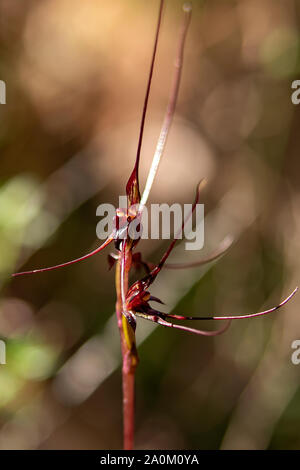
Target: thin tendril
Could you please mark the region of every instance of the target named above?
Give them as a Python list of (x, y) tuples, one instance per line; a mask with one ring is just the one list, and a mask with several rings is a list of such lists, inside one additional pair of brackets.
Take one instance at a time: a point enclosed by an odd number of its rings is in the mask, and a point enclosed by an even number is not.
[(221, 256), (229, 249), (233, 242), (233, 237), (229, 236), (228, 236), (220, 243), (219, 247), (208, 256), (197, 261), (184, 263), (165, 263), (164, 267), (166, 268), (164, 269), (182, 269), (191, 268), (203, 265), (215, 260)]
[(233, 315), (226, 316), (196, 317), (183, 316), (177, 315), (167, 314), (163, 314), (164, 316), (178, 320), (229, 320), (244, 319), (262, 316), (270, 313), (280, 308), (286, 304), (296, 293), (299, 290), (297, 286), (288, 297), (284, 299), (281, 303), (276, 306), (264, 311), (253, 313), (233, 316)]
[(135, 177), (138, 185), (138, 171), (142, 144), (144, 129), (145, 121), (147, 110), (150, 91), (153, 74), (155, 60), (160, 29), (162, 16), (162, 12), (164, 4), (164, 0), (161, 0), (160, 3), (159, 12), (156, 31), (151, 63), (146, 91), (144, 102), (141, 122), (140, 127), (139, 139), (138, 142), (136, 159), (134, 168), (132, 173), (128, 181), (127, 188), (133, 177)]
[(184, 48), (186, 36), (190, 22), (191, 16), (191, 5), (186, 3), (183, 7), (184, 15), (183, 21), (180, 33), (179, 42), (175, 63), (175, 68), (169, 101), (158, 141), (149, 173), (141, 200), (141, 207), (145, 206), (158, 169), (159, 165), (166, 143), (173, 118), (177, 100), (181, 76), (182, 66), (183, 64)]
[(15, 277), (23, 275), (39, 273), (53, 270), (70, 265), (71, 265), (89, 258), (103, 250), (113, 239), (113, 237), (111, 236), (107, 238), (107, 239), (103, 244), (91, 252), (83, 256), (73, 260), (56, 265), (49, 267), (36, 269), (28, 271), (13, 273), (11, 277)]

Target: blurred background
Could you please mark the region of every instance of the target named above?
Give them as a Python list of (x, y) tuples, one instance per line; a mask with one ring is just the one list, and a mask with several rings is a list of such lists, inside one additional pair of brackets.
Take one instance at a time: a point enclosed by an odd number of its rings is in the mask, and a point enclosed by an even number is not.
[[(0, 79), (7, 83), (7, 104), (0, 107), (0, 336), (7, 344), (6, 365), (0, 365), (0, 449), (113, 449), (122, 447), (121, 384), (119, 338), (114, 312), (114, 272), (108, 270), (107, 251), (86, 261), (61, 270), (10, 280), (11, 272), (56, 264), (82, 255), (99, 244), (96, 235), (96, 207), (103, 202), (117, 205), (133, 165), (158, 8), (158, 0), (145, 1), (57, 0), (0, 0)], [(229, 233), (235, 240), (229, 251), (218, 261), (203, 267), (181, 271), (163, 271), (151, 290), (166, 302), (166, 310), (188, 315), (237, 314), (260, 310), (275, 305), (299, 283), (300, 225), (299, 150), (300, 107), (291, 103), (292, 81), (300, 78), (300, 1), (292, 0), (193, 1), (193, 18), (188, 36), (178, 107), (166, 150), (149, 202), (191, 203), (196, 183), (204, 176), (208, 182), (202, 197), (206, 212), (205, 247), (201, 252), (189, 252), (195, 260), (210, 253)], [(281, 310), (267, 317), (235, 322), (224, 335), (214, 338), (199, 337), (137, 321), (140, 362), (137, 374), (136, 447), (146, 449), (300, 449), (300, 367), (291, 363), (292, 342), (300, 338), (299, 294)], [(142, 153), (141, 182), (143, 187), (155, 147), (168, 98), (181, 14), (182, 1), (166, 0)], [(139, 244), (147, 261), (158, 261), (166, 242), (146, 240)], [(170, 261), (186, 259), (186, 253), (180, 245)], [(210, 323), (200, 327), (212, 328)]]

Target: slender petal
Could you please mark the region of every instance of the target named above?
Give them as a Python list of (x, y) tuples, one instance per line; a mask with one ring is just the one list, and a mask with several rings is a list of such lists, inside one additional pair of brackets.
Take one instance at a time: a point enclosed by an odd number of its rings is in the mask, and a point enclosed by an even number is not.
[(107, 239), (103, 244), (91, 252), (79, 258), (63, 263), (49, 267), (36, 269), (28, 271), (13, 273), (12, 276), (15, 277), (23, 275), (39, 273), (53, 270), (70, 265), (71, 265), (89, 258), (98, 253), (101, 251), (113, 241), (113, 236), (111, 236), (107, 238)]
[[(164, 265), (166, 261), (174, 247), (178, 239), (179, 233), (176, 233), (174, 239), (169, 246), (169, 247), (163, 256), (158, 264), (152, 270), (142, 281), (147, 288), (152, 284)], [(183, 230), (185, 225), (187, 221), (192, 215), (194, 211), (199, 200), (200, 192), (205, 183), (204, 179), (199, 182), (197, 186), (195, 199), (190, 212), (185, 219), (179, 232)]]
[(259, 312), (241, 315), (232, 316), (232, 315), (227, 316), (222, 316), (200, 317), (193, 317), (176, 315), (168, 314), (164, 314), (164, 316), (170, 318), (178, 320), (229, 320), (244, 319), (256, 317), (265, 315), (270, 313), (280, 308), (286, 304), (296, 293), (298, 291), (298, 287), (296, 287), (293, 292), (278, 305), (267, 310), (266, 310)]
[(143, 137), (145, 121), (147, 110), (150, 91), (153, 73), (156, 54), (159, 34), (162, 16), (163, 4), (164, 6), (164, 0), (161, 0), (160, 3), (158, 19), (157, 25), (154, 45), (150, 69), (147, 86), (143, 109), (138, 143), (136, 159), (134, 168), (127, 183), (126, 188), (126, 193), (128, 197), (129, 202), (129, 206), (140, 203), (139, 179), (138, 175), (140, 156)]
[(208, 256), (197, 261), (192, 262), (188, 263), (165, 263), (164, 267), (166, 268), (164, 269), (182, 269), (191, 268), (199, 266), (204, 265), (212, 261), (213, 261), (221, 256), (229, 249), (232, 244), (234, 239), (231, 236), (227, 236), (221, 243), (217, 249)]
[(148, 319), (166, 327), (169, 327), (181, 330), (195, 334), (205, 336), (210, 336), (210, 337), (219, 335), (223, 333), (229, 328), (231, 321), (232, 320), (228, 320), (225, 325), (221, 328), (217, 330), (212, 331), (193, 329), (195, 328), (190, 328), (182, 325), (174, 324), (170, 322), (168, 322), (160, 318), (156, 318), (154, 319), (148, 318)]

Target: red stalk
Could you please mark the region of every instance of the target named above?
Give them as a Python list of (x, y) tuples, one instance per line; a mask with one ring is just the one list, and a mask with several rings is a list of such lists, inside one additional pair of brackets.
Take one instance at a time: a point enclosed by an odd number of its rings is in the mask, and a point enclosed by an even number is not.
[(123, 362), (122, 369), (123, 412), (123, 446), (125, 450), (132, 450), (134, 446), (134, 427), (135, 405), (135, 372), (138, 362), (137, 350), (135, 345), (134, 330), (124, 315), (124, 304), (122, 298), (122, 291), (128, 292), (128, 276), (132, 263), (131, 252), (125, 241), (122, 245), (122, 250), (119, 254), (119, 258), (116, 267), (116, 291), (117, 295), (116, 310), (118, 324), (121, 342), (121, 349)]

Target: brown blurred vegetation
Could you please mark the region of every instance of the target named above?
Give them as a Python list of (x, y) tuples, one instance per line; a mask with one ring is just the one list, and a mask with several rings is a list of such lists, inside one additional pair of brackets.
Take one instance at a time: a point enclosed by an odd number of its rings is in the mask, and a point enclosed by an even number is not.
[[(0, 337), (7, 341), (7, 364), (0, 366), (0, 449), (96, 449), (121, 447), (121, 399), (120, 356), (114, 311), (114, 273), (107, 269), (106, 253), (63, 270), (10, 280), (10, 272), (59, 263), (80, 256), (96, 245), (96, 207), (105, 201), (116, 205), (133, 164), (158, 5), (158, 1), (116, 0), (112, 2), (69, 0), (0, 0), (0, 78), (7, 83), (7, 105), (0, 105), (0, 284)], [(229, 233), (235, 236), (235, 244), (220, 261), (195, 270), (162, 273), (152, 290), (172, 309), (185, 314), (237, 313), (253, 311), (274, 305), (299, 283), (300, 226), (299, 159), (300, 108), (291, 103), (291, 81), (300, 78), (300, 4), (298, 0), (194, 1), (178, 107), (167, 148), (149, 202), (191, 202), (197, 181), (204, 176), (208, 181), (203, 200), (207, 217), (203, 255), (213, 248)], [(300, 338), (299, 295), (281, 311), (264, 318), (235, 322), (223, 337), (200, 338), (138, 322), (140, 364), (137, 376), (137, 448), (236, 449), (300, 449), (300, 367), (291, 363), (291, 342)], [(141, 183), (145, 181), (167, 101), (182, 2), (167, 0), (147, 121), (142, 156)], [(165, 246), (161, 241), (142, 241), (146, 259), (157, 261)], [(185, 256), (180, 248), (172, 259)]]

